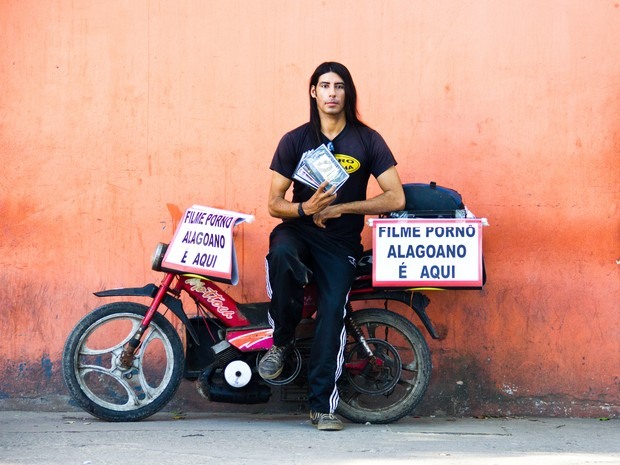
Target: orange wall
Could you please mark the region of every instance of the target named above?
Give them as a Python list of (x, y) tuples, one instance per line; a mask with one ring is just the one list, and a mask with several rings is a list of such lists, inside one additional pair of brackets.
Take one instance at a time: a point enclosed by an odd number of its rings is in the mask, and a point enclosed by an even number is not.
[(620, 152), (620, 5), (618, 1), (547, 0), (415, 1), (215, 1), (205, 0), (47, 1), (5, 0), (0, 3), (0, 158), (3, 169), (1, 185), (0, 400), (66, 394), (60, 378), (60, 353), (67, 334), (80, 317), (100, 302), (90, 293), (103, 288), (142, 284), (158, 278), (149, 268), (149, 255), (157, 242), (171, 239), (176, 211), (195, 203), (252, 213), (258, 221), (243, 228), (238, 245), (243, 283), (229, 290), (236, 299), (265, 299), (263, 262), (268, 233), (275, 223), (266, 212), (270, 157), (281, 134), (308, 119), (307, 81), (315, 66), (326, 59), (345, 62), (356, 80), (363, 118), (383, 134), (397, 156), (403, 181), (434, 182), (459, 189), (471, 210), (489, 218), (484, 247), (489, 279), (486, 290), (433, 293), (429, 313), (445, 337), (430, 342), (436, 371), (421, 412), (617, 416), (620, 412), (619, 156)]

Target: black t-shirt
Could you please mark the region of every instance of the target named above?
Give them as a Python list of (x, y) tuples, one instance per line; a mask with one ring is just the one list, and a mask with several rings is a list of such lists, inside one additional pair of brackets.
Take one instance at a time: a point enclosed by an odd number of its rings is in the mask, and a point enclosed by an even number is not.
[[(335, 204), (361, 200), (365, 200), (368, 182), (370, 175), (377, 177), (396, 164), (393, 154), (379, 133), (367, 126), (348, 124), (332, 142), (334, 155), (350, 176), (338, 191)], [(303, 154), (320, 146), (310, 123), (306, 123), (284, 135), (278, 145), (269, 168), (292, 180), (294, 172)], [(326, 221), (326, 232), (338, 239), (359, 242), (364, 223), (364, 216), (348, 214)], [(293, 203), (306, 201), (314, 194), (315, 190), (296, 180), (293, 180)], [(314, 225), (311, 216), (293, 220), (302, 221)], [(330, 142), (325, 136), (321, 135), (323, 144)]]

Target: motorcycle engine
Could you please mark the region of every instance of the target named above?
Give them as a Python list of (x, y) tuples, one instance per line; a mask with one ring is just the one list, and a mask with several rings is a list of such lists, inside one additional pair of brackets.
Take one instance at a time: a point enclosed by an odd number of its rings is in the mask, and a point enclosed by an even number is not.
[(211, 401), (244, 404), (267, 403), (271, 395), (271, 389), (253, 374), (249, 361), (253, 364), (255, 360), (256, 354), (245, 355), (225, 341), (225, 332), (213, 318), (194, 317), (189, 319), (198, 336), (199, 345), (195, 343), (190, 334), (186, 334), (186, 363), (185, 378), (197, 381), (196, 386), (199, 393)]
[(197, 316), (189, 319), (198, 337), (199, 345), (195, 343), (192, 337), (186, 329), (186, 357), (185, 378), (192, 380), (196, 379), (201, 375), (199, 374), (216, 360), (215, 354), (212, 347), (222, 341), (224, 337), (223, 331), (214, 319)]

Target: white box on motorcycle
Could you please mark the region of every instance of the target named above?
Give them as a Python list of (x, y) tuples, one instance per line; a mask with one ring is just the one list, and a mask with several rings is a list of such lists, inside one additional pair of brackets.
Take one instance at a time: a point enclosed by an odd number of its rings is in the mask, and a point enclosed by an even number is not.
[[(486, 282), (486, 271), (482, 254), (482, 226), (487, 225), (486, 219), (478, 219), (466, 208), (459, 191), (432, 183), (411, 183), (403, 185), (406, 201), (405, 209), (381, 214), (378, 222), (368, 221), (374, 229), (373, 236), (373, 250), (365, 252), (361, 261), (367, 269), (372, 268), (374, 286), (452, 289), (481, 289)], [(476, 231), (465, 245), (465, 239), (448, 239), (449, 234), (441, 235), (440, 231), (453, 232), (456, 237), (461, 230)], [(382, 231), (387, 232), (397, 226), (397, 235), (379, 242), (379, 235), (375, 226), (382, 222)], [(408, 231), (421, 229), (420, 236), (397, 237), (401, 227)], [(450, 250), (461, 251), (450, 256)]]

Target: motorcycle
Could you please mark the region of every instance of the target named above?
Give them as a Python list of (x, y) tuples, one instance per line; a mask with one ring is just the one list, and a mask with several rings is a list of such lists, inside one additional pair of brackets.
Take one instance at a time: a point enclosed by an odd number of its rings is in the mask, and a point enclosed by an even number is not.
[[(280, 388), (282, 400), (304, 401), (307, 388), (306, 365), (312, 347), (318, 291), (312, 282), (305, 288), (303, 318), (296, 332), (295, 349), (286, 361), (282, 374), (274, 380), (264, 380), (258, 374), (258, 362), (272, 344), (272, 329), (268, 321), (269, 302), (238, 303), (209, 277), (161, 268), (168, 245), (159, 243), (152, 257), (152, 270), (164, 273), (160, 284), (148, 284), (143, 287), (106, 290), (94, 293), (99, 297), (130, 297), (151, 298), (149, 305), (128, 301), (108, 303), (95, 309), (80, 320), (67, 338), (62, 357), (63, 377), (72, 397), (83, 410), (102, 420), (118, 422), (143, 420), (161, 410), (174, 396), (183, 378), (196, 383), (198, 391), (210, 401), (241, 404), (268, 403), (274, 387)], [(395, 305), (405, 306), (413, 311), (432, 339), (440, 338), (425, 310), (431, 301), (418, 288), (394, 288), (374, 286), (372, 276), (372, 251), (365, 251), (357, 265), (356, 276), (348, 297), (345, 325), (347, 334), (343, 370), (337, 384), (340, 397), (337, 413), (352, 422), (386, 424), (411, 414), (422, 399), (429, 384), (432, 368), (430, 350), (422, 332), (411, 320), (394, 309)], [(196, 304), (196, 313), (188, 316), (181, 297), (186, 296)], [(186, 327), (181, 335), (169, 319), (168, 310)]]

